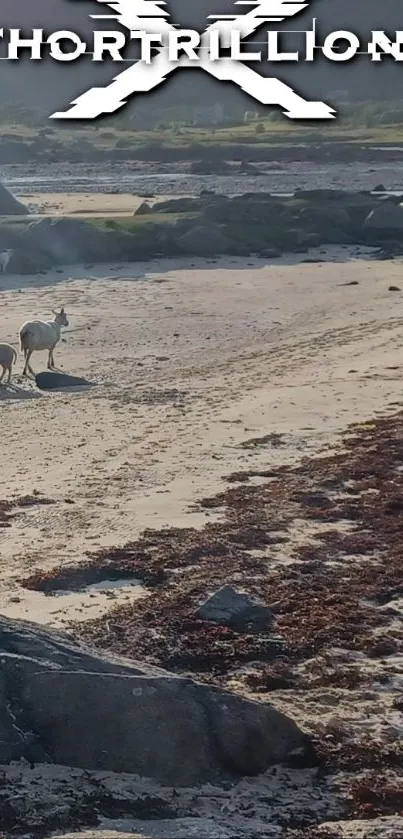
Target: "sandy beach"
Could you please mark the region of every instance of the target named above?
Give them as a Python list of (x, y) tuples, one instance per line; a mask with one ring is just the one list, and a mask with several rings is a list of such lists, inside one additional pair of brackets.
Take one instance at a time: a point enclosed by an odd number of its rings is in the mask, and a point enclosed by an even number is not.
[[(21, 377), (21, 357), (16, 366), (11, 387), (1, 387), (2, 437), (1, 498), (39, 494), (54, 503), (22, 510), (0, 534), (1, 611), (6, 616), (24, 618), (60, 627), (72, 619), (84, 620), (106, 611), (114, 603), (145, 595), (138, 586), (103, 587), (84, 594), (64, 595), (62, 602), (21, 588), (19, 580), (37, 569), (80, 562), (86, 551), (133, 540), (147, 527), (203, 525), (209, 513), (191, 510), (197, 500), (225, 488), (224, 476), (248, 466), (267, 468), (327, 450), (336, 440), (336, 434), (350, 423), (393, 410), (402, 402), (400, 390), (402, 295), (387, 290), (401, 281), (401, 261), (372, 261), (370, 255), (346, 248), (308, 255), (324, 262), (298, 263), (296, 258), (281, 258), (268, 265), (262, 260), (156, 262), (148, 265), (72, 266), (41, 277), (4, 276), (1, 281), (2, 339), (16, 344), (18, 328), (28, 317), (48, 317), (55, 306), (65, 305), (70, 324), (56, 352), (56, 364), (72, 374), (86, 377), (97, 386), (80, 393), (47, 394)], [(241, 442), (270, 433), (283, 433), (288, 444), (279, 448), (244, 450)], [(46, 354), (33, 354), (35, 371), (46, 368)]]
[[(269, 261), (251, 258), (161, 260), (142, 264), (72, 265), (40, 275), (1, 277), (2, 339), (18, 346), (18, 330), (26, 319), (51, 317), (52, 309), (64, 305), (70, 322), (55, 352), (56, 366), (93, 384), (86, 390), (54, 393), (39, 391), (32, 380), (22, 377), (22, 358), (20, 354), (9, 386), (0, 387), (2, 461), (0, 500), (29, 499), (0, 522), (0, 612), (5, 617), (25, 619), (59, 629), (107, 615), (113, 607), (150, 597), (150, 590), (135, 580), (103, 581), (78, 591), (47, 592), (28, 589), (21, 583), (37, 571), (63, 570), (87, 561), (87, 553), (135, 542), (146, 528), (202, 528), (224, 514), (197, 503), (228, 488), (227, 476), (247, 470), (270, 470), (337, 450), (347, 425), (394, 414), (403, 406), (401, 391), (403, 292), (389, 290), (401, 285), (402, 260), (376, 261), (368, 248), (333, 247)], [(281, 825), (298, 824), (302, 812), (309, 823), (322, 824), (311, 837), (358, 839), (398, 839), (401, 818), (346, 817), (346, 796), (354, 774), (337, 771), (318, 787), (317, 769), (276, 769), (256, 779), (245, 779), (228, 791), (211, 786), (179, 792), (175, 820), (143, 820), (102, 816), (97, 830), (74, 836), (141, 837), (202, 836), (206, 839), (260, 836), (300, 839), (300, 831), (283, 832)], [(365, 735), (387, 740), (397, 723), (398, 675), (388, 687), (347, 689), (323, 686), (306, 691), (274, 690), (268, 700), (309, 731), (330, 731), (344, 719), (354, 740)], [(33, 768), (21, 763), (1, 768), (6, 791), (24, 796), (28, 824), (35, 815), (38, 800), (47, 813), (82, 801), (84, 795), (114, 794), (130, 802), (149, 793), (168, 803), (174, 792), (139, 778), (44, 765)], [(132, 196), (66, 196), (54, 194), (40, 208), (40, 195), (30, 196), (37, 213), (92, 215), (98, 211), (125, 215), (142, 200)], [(351, 654), (348, 664), (335, 658), (335, 668), (358, 667), (371, 678), (401, 671), (401, 657), (371, 664)], [(290, 550), (320, 531), (298, 518), (290, 530), (291, 542), (273, 555), (273, 566), (290, 563)], [(33, 354), (34, 371), (46, 369), (46, 353)], [(228, 687), (245, 693), (245, 685), (228, 679)], [(267, 694), (252, 696), (266, 703)], [(259, 445), (244, 445), (257, 438)]]
[(19, 199), (27, 205), (33, 214), (40, 216), (58, 216), (89, 217), (93, 218), (100, 217), (120, 217), (129, 216), (134, 213), (145, 200), (151, 205), (171, 197), (167, 195), (160, 195), (154, 198), (151, 193), (147, 193), (147, 198), (132, 193), (104, 194), (82, 192), (62, 193), (23, 192), (18, 193)]

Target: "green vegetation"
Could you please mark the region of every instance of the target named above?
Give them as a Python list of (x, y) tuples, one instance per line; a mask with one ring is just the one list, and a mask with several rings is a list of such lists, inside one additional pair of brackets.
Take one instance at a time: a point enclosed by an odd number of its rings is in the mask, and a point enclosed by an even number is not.
[(306, 124), (292, 121), (276, 112), (246, 124), (233, 124), (225, 127), (205, 128), (191, 127), (179, 122), (168, 122), (149, 130), (138, 128), (121, 115), (111, 117), (99, 124), (86, 127), (60, 126), (56, 123), (39, 118), (27, 108), (9, 107), (0, 109), (0, 141), (34, 141), (39, 136), (55, 141), (71, 149), (89, 148), (102, 150), (114, 148), (119, 149), (134, 149), (141, 146), (159, 146), (183, 148), (198, 145), (206, 149), (210, 146), (240, 144), (270, 147), (287, 144), (319, 144), (325, 142), (398, 144), (403, 142), (403, 106), (401, 102), (365, 102), (356, 104), (345, 104), (339, 108), (338, 118), (333, 122)]
[(146, 226), (150, 228), (158, 226), (168, 223), (173, 223), (180, 219), (189, 218), (197, 214), (185, 213), (156, 213), (151, 215), (144, 215), (122, 216), (113, 218), (103, 217), (92, 218), (88, 217), (84, 219), (98, 229), (103, 230), (121, 230), (134, 233), (138, 230), (142, 230)]

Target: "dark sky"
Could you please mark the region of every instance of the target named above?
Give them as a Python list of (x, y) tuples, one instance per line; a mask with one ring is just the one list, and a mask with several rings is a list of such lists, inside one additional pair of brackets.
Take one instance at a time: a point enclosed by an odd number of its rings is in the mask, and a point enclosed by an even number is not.
[[(75, 97), (89, 86), (106, 84), (116, 72), (108, 63), (94, 65), (88, 57), (70, 64), (62, 64), (52, 61), (31, 62), (23, 60), (18, 62), (0, 61), (0, 105), (13, 101), (40, 109), (46, 123), (48, 114), (53, 108), (62, 109)], [(349, 88), (356, 99), (379, 97), (386, 99), (400, 99), (403, 75), (403, 65), (389, 60), (373, 65), (366, 56), (346, 65), (320, 61), (313, 64), (289, 65), (282, 70), (282, 77), (294, 83), (301, 92), (313, 98), (324, 98), (329, 90)], [(336, 29), (345, 28), (366, 36), (374, 29), (384, 29), (393, 32), (403, 25), (403, 13), (402, 0), (312, 0), (307, 11), (290, 21), (287, 28), (309, 28), (313, 17), (317, 17), (324, 34)], [(89, 14), (109, 10), (93, 0), (0, 0), (1, 7), (0, 27), (21, 27), (25, 32), (35, 26), (51, 31), (67, 28), (87, 35), (94, 25), (89, 19)], [(242, 95), (231, 85), (215, 82), (201, 71), (178, 71), (156, 94), (147, 97), (150, 108), (186, 101), (197, 104), (210, 103), (218, 99), (237, 101)], [(233, 0), (170, 0), (168, 7), (174, 21), (186, 26), (203, 28), (207, 15), (235, 11)], [(106, 25), (96, 22), (96, 28), (117, 28), (113, 21)], [(244, 105), (253, 109), (254, 101), (245, 98)], [(266, 62), (260, 69), (269, 75), (269, 66)], [(288, 29), (280, 24), (277, 28)]]

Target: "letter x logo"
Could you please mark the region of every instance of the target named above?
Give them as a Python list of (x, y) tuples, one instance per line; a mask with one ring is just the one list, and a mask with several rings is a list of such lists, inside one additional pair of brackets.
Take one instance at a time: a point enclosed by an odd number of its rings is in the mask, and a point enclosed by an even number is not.
[[(52, 114), (50, 118), (77, 119), (93, 119), (103, 114), (115, 112), (124, 106), (133, 94), (150, 91), (161, 85), (174, 70), (184, 67), (196, 66), (221, 81), (230, 81), (263, 105), (278, 105), (290, 119), (334, 119), (335, 111), (323, 102), (305, 100), (288, 85), (276, 78), (263, 77), (243, 62), (224, 57), (212, 62), (206, 56), (209, 37), (213, 30), (218, 30), (225, 42), (229, 43), (231, 31), (238, 30), (243, 40), (256, 32), (264, 23), (280, 22), (295, 15), (308, 6), (308, 2), (293, 2), (289, 0), (236, 0), (235, 5), (250, 6), (250, 10), (244, 14), (224, 15), (210, 15), (208, 19), (216, 21), (206, 28), (201, 38), (200, 59), (196, 65), (185, 55), (173, 64), (169, 59), (167, 46), (157, 47), (157, 53), (150, 63), (141, 60), (132, 64), (113, 79), (109, 85), (101, 88), (91, 88), (76, 99), (68, 110)], [(132, 33), (141, 32), (168, 34), (177, 31), (175, 26), (169, 22), (169, 14), (161, 8), (166, 5), (164, 0), (96, 0), (113, 9), (114, 15), (91, 15), (92, 18), (113, 18)]]

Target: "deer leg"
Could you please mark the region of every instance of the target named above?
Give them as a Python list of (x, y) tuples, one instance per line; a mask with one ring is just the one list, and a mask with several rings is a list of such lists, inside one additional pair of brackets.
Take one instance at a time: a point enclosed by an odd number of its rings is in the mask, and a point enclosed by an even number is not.
[(4, 367), (2, 367), (2, 372), (0, 378), (0, 383), (2, 382), (4, 377), (6, 368)]
[(25, 356), (25, 364), (23, 372), (23, 375), (27, 375), (27, 369), (32, 375), (36, 376), (31, 366), (30, 365), (30, 360), (33, 350), (25, 350), (26, 355)]
[(53, 346), (49, 351), (48, 365), (48, 369), (54, 369), (55, 365), (54, 363)]
[(35, 379), (35, 372), (29, 362), (29, 360), (31, 356), (33, 351), (30, 351), (27, 361), (28, 369), (29, 371)]

